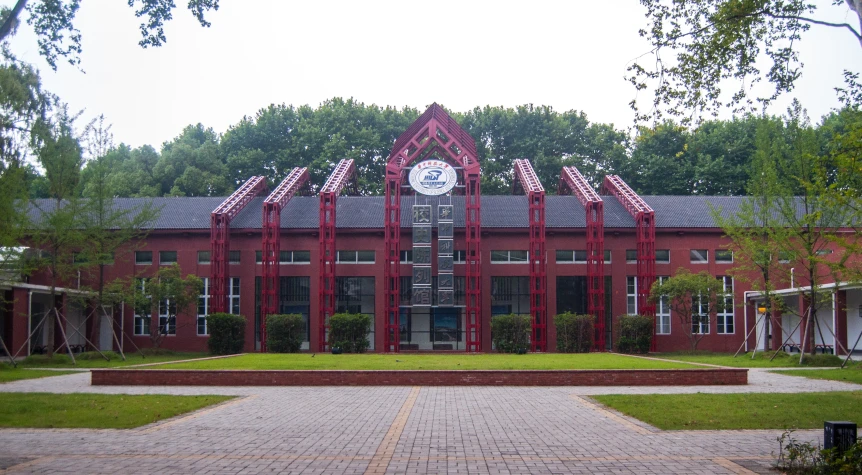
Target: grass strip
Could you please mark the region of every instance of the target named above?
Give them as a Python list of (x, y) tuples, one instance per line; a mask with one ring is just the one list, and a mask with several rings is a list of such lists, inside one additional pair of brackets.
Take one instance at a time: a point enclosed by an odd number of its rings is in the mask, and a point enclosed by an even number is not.
[(758, 351), (752, 359), (752, 353), (741, 353), (735, 357), (730, 353), (699, 352), (674, 352), (655, 354), (656, 357), (681, 361), (734, 367), (753, 368), (773, 367), (777, 368), (784, 367), (835, 367), (840, 366), (842, 359), (836, 356), (823, 354), (811, 355), (806, 355), (805, 360), (801, 366), (799, 363), (800, 355), (779, 352), (771, 362), (770, 359), (773, 355), (774, 351), (766, 352)]
[(207, 360), (156, 366), (147, 369), (251, 370), (552, 370), (575, 369), (651, 369), (704, 368), (684, 363), (657, 361), (605, 353), (575, 354), (529, 354), (525, 355), (493, 354), (474, 355), (462, 354), (432, 355), (408, 355), (350, 354), (334, 355), (325, 353), (313, 354), (248, 354), (232, 358)]
[(839, 381), (858, 384), (862, 384), (862, 367), (857, 366), (855, 367), (848, 367), (844, 369), (808, 370), (776, 371), (771, 372), (791, 376), (798, 376), (815, 379)]
[(50, 358), (44, 355), (33, 355), (29, 356), (19, 363), (19, 367), (28, 368), (110, 368), (153, 363), (158, 363), (200, 358), (212, 356), (206, 353), (192, 353), (164, 351), (142, 357), (140, 353), (127, 353), (125, 362), (117, 352), (102, 352), (110, 358), (108, 362), (96, 352), (87, 352), (76, 355), (76, 364), (73, 364), (71, 359), (67, 354), (57, 353)]
[(69, 394), (35, 393), (0, 393), (0, 427), (9, 428), (68, 428), (123, 429), (134, 428), (196, 410), (231, 399), (231, 396), (186, 396), (164, 395), (117, 395), (73, 393)]
[(792, 394), (780, 393), (713, 394), (702, 394), (605, 395), (592, 397), (597, 401), (618, 411), (663, 430), (726, 430), (749, 429), (821, 429), (825, 420), (862, 420), (862, 392), (822, 392)]
[(32, 379), (70, 374), (75, 373), (75, 371), (34, 370), (30, 369), (14, 368), (3, 365), (0, 365), (0, 383), (5, 383), (14, 381)]

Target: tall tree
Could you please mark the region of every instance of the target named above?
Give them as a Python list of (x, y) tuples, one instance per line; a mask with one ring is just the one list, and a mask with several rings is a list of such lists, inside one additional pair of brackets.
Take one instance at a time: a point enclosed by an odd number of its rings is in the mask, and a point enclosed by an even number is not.
[[(640, 35), (650, 41), (653, 50), (629, 67), (629, 80), (638, 91), (652, 90), (653, 96), (646, 109), (635, 100), (631, 103), (638, 121), (660, 120), (667, 115), (679, 119), (684, 124), (699, 121), (704, 113), (716, 114), (720, 109), (728, 107), (735, 112), (752, 109), (771, 102), (781, 94), (792, 91), (803, 71), (798, 56), (798, 44), (804, 32), (813, 26), (837, 28), (847, 33), (846, 40), (862, 45), (862, 0), (832, 0), (832, 8), (845, 8), (855, 21), (843, 23), (824, 21), (821, 11), (814, 4), (801, 0), (640, 0), (647, 9), (648, 27), (640, 30)], [(759, 94), (753, 89), (761, 83), (769, 83), (766, 94)]]

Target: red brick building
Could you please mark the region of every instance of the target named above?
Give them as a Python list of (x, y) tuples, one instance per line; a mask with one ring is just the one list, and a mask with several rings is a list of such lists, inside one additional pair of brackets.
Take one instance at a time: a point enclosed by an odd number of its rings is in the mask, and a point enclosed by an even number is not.
[[(516, 196), (481, 196), (479, 165), (471, 138), (435, 105), (396, 141), (387, 169), (387, 196), (339, 196), (350, 184), (351, 162), (343, 162), (317, 196), (299, 196), (307, 176), (300, 168), (269, 196), (259, 182), (250, 183), (230, 198), (153, 198), (162, 213), (144, 244), (109, 267), (109, 278), (152, 275), (161, 266), (177, 263), (185, 274), (195, 274), (206, 281), (197, 312), (179, 314), (172, 323), (167, 315), (136, 315), (132, 307), (114, 309), (114, 318), (103, 322), (100, 347), (130, 349), (129, 342), (148, 348), (150, 326), (159, 321), (169, 333), (162, 346), (168, 349), (205, 351), (207, 338), (206, 314), (222, 309), (247, 316), (246, 351), (260, 350), (262, 313), (301, 313), (307, 321), (307, 350), (325, 351), (326, 315), (342, 311), (365, 313), (374, 317), (370, 338), (372, 351), (492, 351), (490, 321), (493, 315), (515, 313), (533, 316), (533, 351), (554, 351), (556, 342), (552, 316), (566, 311), (597, 314), (597, 350), (611, 349), (619, 314), (656, 313), (655, 351), (688, 349), (687, 330), (665, 306), (646, 303), (643, 283), (671, 276), (682, 266), (695, 272), (706, 271), (720, 279), (735, 305), (696, 329), (706, 334), (698, 348), (717, 351), (736, 351), (748, 337), (747, 348), (762, 347), (764, 330), (751, 303), (743, 305), (749, 286), (729, 276), (734, 256), (726, 248), (728, 242), (711, 217), (710, 205), (730, 215), (745, 198), (694, 196), (635, 196), (620, 180), (606, 179), (601, 195), (575, 179), (561, 182), (559, 195), (546, 196), (526, 160), (515, 165)], [(12, 353), (23, 346), (23, 354), (44, 343), (44, 332), (35, 328), (50, 305), (45, 284), (33, 278), (30, 283), (3, 283), (7, 304), (0, 315), (0, 334)], [(860, 292), (837, 286), (829, 331), (815, 338), (820, 345), (851, 344), (862, 328)], [(409, 186), (408, 173), (425, 159), (446, 162), (458, 177), (452, 190), (438, 195), (419, 194)], [(86, 311), (69, 304), (67, 331), (71, 343), (82, 345), (93, 324)], [(117, 206), (135, 207), (141, 199), (117, 199)], [(777, 316), (788, 333), (793, 326), (792, 316)], [(785, 338), (773, 337), (766, 346), (779, 348)], [(781, 326), (772, 325), (771, 334), (783, 335)], [(69, 282), (64, 291), (73, 292), (79, 283)]]

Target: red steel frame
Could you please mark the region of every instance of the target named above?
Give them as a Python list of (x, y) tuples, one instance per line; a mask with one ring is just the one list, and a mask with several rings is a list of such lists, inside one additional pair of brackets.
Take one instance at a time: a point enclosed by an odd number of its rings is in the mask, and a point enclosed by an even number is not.
[[(637, 280), (638, 312), (642, 315), (655, 316), (655, 304), (649, 301), (649, 293), (656, 278), (655, 263), (655, 219), (653, 209), (618, 176), (614, 175), (607, 175), (603, 184), (603, 190), (615, 196), (619, 201), (635, 219), (636, 225), (637, 253)], [(654, 324), (654, 337), (652, 341), (652, 349), (655, 350), (656, 341)]]
[(211, 215), (211, 252), (210, 313), (226, 312), (228, 308), (228, 275), (230, 243), (230, 222), (255, 196), (266, 191), (266, 181), (264, 176), (253, 176), (248, 180), (213, 211)]
[(516, 194), (525, 193), (529, 201), (529, 236), (530, 302), (532, 321), (532, 328), (531, 351), (547, 351), (547, 274), (546, 251), (545, 191), (529, 161), (525, 159), (514, 159), (515, 190)]
[(587, 268), (588, 292), (588, 312), (596, 317), (596, 327), (595, 350), (600, 351), (606, 351), (605, 317), (604, 241), (603, 201), (596, 191), (591, 187), (583, 176), (575, 167), (567, 166), (562, 168), (558, 191), (560, 195), (571, 194), (577, 197), (585, 209), (586, 223)]
[(435, 102), (396, 140), (386, 166), (385, 211), (385, 235), (384, 276), (386, 317), (384, 352), (396, 352), (400, 350), (400, 232), (401, 197), (406, 170), (411, 164), (433, 156), (462, 169), (459, 179), (459, 184), (465, 195), (466, 273), (466, 306), (465, 310), (466, 332), (466, 352), (481, 352), (481, 256), (480, 252), (481, 236), (481, 211), (480, 169), (474, 140)]
[(278, 299), (277, 294), (280, 270), (279, 260), (280, 248), (281, 211), (293, 196), (309, 185), (309, 174), (307, 168), (295, 167), (287, 176), (264, 201), (263, 205), (262, 236), (262, 271), (260, 332), (261, 338), (261, 351), (266, 353), (266, 317), (277, 312)]
[(329, 318), (335, 313), (335, 296), (336, 236), (336, 202), (339, 195), (347, 186), (352, 194), (356, 194), (356, 168), (353, 159), (341, 159), (320, 190), (320, 210), (319, 233), (320, 254), (319, 298), (320, 306), (319, 335), (319, 351), (326, 351), (328, 347), (327, 334)]

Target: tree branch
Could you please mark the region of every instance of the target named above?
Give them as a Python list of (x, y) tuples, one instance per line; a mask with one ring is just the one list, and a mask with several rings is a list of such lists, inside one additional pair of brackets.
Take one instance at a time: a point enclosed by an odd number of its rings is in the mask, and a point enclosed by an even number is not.
[(860, 42), (862, 45), (862, 35), (853, 28), (853, 26), (847, 23), (835, 23), (822, 21), (800, 16), (774, 15), (764, 10), (764, 15), (777, 19), (793, 19), (803, 21), (814, 24), (825, 26), (841, 28), (847, 28)]
[(15, 24), (20, 13), (24, 8), (28, 0), (18, 0), (14, 7), (12, 9), (0, 28), (0, 41), (6, 38), (11, 32)]

